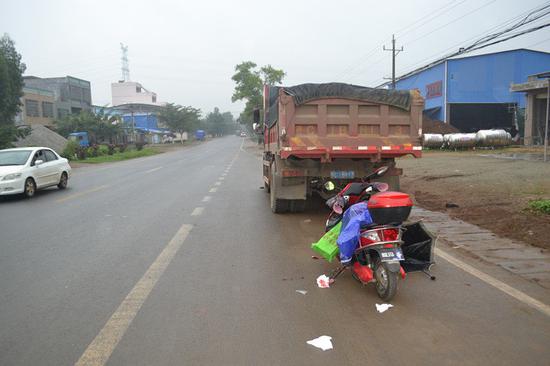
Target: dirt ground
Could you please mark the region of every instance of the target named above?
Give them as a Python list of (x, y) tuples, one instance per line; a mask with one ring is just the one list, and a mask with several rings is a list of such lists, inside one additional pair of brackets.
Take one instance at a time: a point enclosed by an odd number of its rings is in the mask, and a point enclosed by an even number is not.
[(538, 214), (527, 209), (529, 200), (544, 198), (550, 200), (550, 162), (504, 159), (480, 156), (489, 154), (498, 156), (502, 154), (507, 156), (511, 153), (538, 153), (543, 152), (516, 148), (495, 151), (470, 151), (454, 152), (432, 151), (424, 152), (422, 159), (403, 158), (398, 161), (398, 166), (403, 168), (402, 190), (411, 194), (419, 205), (427, 209), (446, 212), (452, 216), (493, 231), (497, 235), (522, 241), (538, 247), (550, 248), (550, 215)]

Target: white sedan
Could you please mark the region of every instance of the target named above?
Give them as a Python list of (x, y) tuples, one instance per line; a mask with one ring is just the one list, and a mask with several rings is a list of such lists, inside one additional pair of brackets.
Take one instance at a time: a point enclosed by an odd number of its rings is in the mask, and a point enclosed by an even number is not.
[(32, 197), (38, 189), (56, 186), (60, 189), (66, 189), (71, 173), (71, 168), (67, 159), (61, 157), (54, 150), (43, 147), (30, 147), (26, 148), (17, 148), (0, 150), (0, 196), (4, 195), (23, 194), (27, 197)]

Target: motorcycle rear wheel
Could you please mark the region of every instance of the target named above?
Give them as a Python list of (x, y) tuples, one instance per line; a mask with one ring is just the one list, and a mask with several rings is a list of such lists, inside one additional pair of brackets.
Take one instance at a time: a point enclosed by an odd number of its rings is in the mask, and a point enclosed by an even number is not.
[(375, 263), (374, 270), (374, 276), (376, 280), (375, 286), (378, 294), (381, 299), (385, 301), (390, 301), (395, 295), (397, 291), (397, 284), (398, 278), (397, 273), (389, 271), (387, 264), (377, 259)]

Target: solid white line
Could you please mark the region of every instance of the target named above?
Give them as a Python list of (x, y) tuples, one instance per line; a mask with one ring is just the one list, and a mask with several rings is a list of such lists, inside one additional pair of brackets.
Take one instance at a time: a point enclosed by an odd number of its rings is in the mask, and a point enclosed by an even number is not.
[(204, 207), (196, 207), (191, 214), (191, 216), (199, 216), (203, 213), (204, 209)]
[(514, 288), (501, 281), (478, 270), (471, 266), (448, 254), (437, 248), (435, 250), (435, 254), (461, 269), (490, 285), (498, 289), (521, 302), (530, 306), (538, 310), (544, 314), (550, 317), (550, 306), (545, 304)]
[(80, 358), (75, 364), (77, 366), (103, 366), (108, 360), (119, 342), (161, 276), (183, 244), (192, 228), (191, 225), (183, 224), (178, 231), (136, 284), (128, 294), (98, 334), (90, 344)]
[(155, 168), (145, 171), (144, 173), (150, 173), (154, 172), (163, 168), (162, 166)]
[(211, 196), (205, 196), (204, 198), (203, 196), (202, 202), (209, 202), (211, 200)]

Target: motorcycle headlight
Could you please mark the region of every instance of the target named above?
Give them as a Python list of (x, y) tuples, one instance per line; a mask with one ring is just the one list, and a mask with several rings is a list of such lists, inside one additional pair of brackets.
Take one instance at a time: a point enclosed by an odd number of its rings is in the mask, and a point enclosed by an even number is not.
[(21, 177), (21, 173), (13, 173), (5, 176), (4, 177), (2, 180), (5, 181), (17, 179)]

